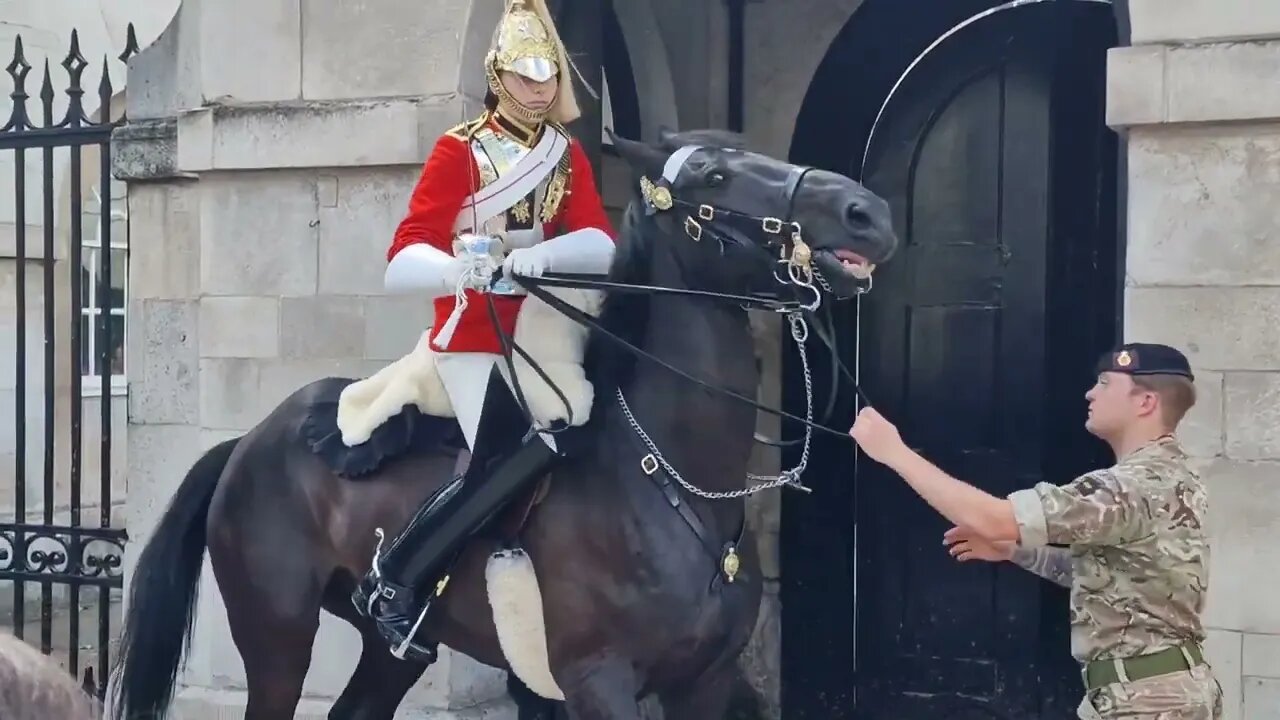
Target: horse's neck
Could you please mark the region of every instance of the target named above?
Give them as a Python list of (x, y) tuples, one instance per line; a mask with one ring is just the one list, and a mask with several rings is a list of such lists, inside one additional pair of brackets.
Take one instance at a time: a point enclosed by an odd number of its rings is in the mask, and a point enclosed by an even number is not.
[[(688, 481), (703, 490), (723, 492), (742, 488), (753, 441), (756, 411), (747, 404), (705, 388), (652, 363), (642, 363), (625, 395), (637, 421), (653, 439), (664, 458)], [(755, 398), (759, 376), (749, 322), (742, 308), (709, 300), (674, 296), (653, 297), (644, 344), (647, 351), (712, 387)]]

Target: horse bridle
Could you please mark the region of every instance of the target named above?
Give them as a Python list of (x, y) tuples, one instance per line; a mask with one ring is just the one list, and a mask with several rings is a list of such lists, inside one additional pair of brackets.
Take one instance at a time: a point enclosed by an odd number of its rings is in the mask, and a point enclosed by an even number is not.
[[(679, 207), (687, 211), (683, 224), (685, 232), (697, 243), (708, 233), (718, 237), (723, 232), (719, 226), (746, 233), (764, 232), (771, 239), (764, 244), (765, 252), (779, 247), (778, 262), (786, 264), (790, 282), (812, 288), (812, 253), (802, 237), (800, 224), (790, 219), (794, 211), (795, 197), (811, 167), (795, 167), (790, 171), (783, 192), (787, 210), (786, 219), (771, 216), (755, 215), (708, 204), (690, 202), (676, 196), (672, 189), (675, 180), (689, 158), (701, 146), (687, 145), (671, 153), (657, 183), (642, 175), (640, 187), (647, 217)], [(704, 298), (739, 304), (743, 307), (789, 314), (793, 321), (792, 337), (802, 345), (807, 336), (807, 329), (801, 337), (795, 327), (801, 311), (814, 312), (821, 299), (821, 292), (813, 288), (818, 302), (811, 305), (757, 295), (741, 295), (686, 288), (675, 288), (614, 282), (598, 275), (551, 272), (537, 278), (517, 277), (518, 281), (527, 291), (561, 313), (621, 346), (636, 357), (643, 358), (705, 389), (749, 405), (763, 412), (800, 423), (810, 430), (816, 430), (848, 440), (848, 434), (790, 413), (763, 405), (748, 397), (703, 381), (619, 337), (602, 326), (595, 318), (545, 290), (545, 287), (557, 287)], [(554, 390), (567, 409), (569, 401), (533, 359), (501, 330), (491, 296), (488, 301), (490, 315), (498, 334), (511, 375), (517, 400), (528, 417), (532, 419), (514, 371), (512, 353), (520, 354), (537, 374)], [(833, 374), (839, 370), (854, 383), (855, 390), (865, 403), (866, 398), (855, 376), (843, 366), (831, 338), (820, 332), (819, 336), (832, 352)], [(793, 445), (803, 440), (789, 442), (765, 441), (774, 446)], [(834, 407), (834, 396), (827, 409), (827, 421)], [(499, 272), (494, 274), (493, 283), (502, 277)]]
[[(782, 200), (787, 211), (782, 218), (754, 215), (684, 200), (676, 197), (672, 190), (680, 171), (699, 146), (687, 145), (674, 152), (665, 163), (660, 180), (656, 184), (643, 175), (640, 181), (641, 192), (647, 203), (646, 216), (679, 208), (686, 210), (684, 230), (693, 240), (700, 241), (705, 229), (699, 221), (711, 223), (720, 222), (735, 230), (760, 230), (774, 239), (766, 242), (766, 252), (778, 248), (777, 264), (786, 266), (787, 278), (779, 277), (775, 266), (774, 277), (781, 284), (809, 288), (815, 295), (815, 303), (798, 306), (810, 314), (808, 319), (814, 322), (818, 337), (831, 353), (831, 389), (821, 422), (829, 421), (835, 410), (839, 382), (842, 375), (851, 382), (859, 398), (870, 405), (855, 374), (851, 373), (840, 358), (833, 326), (816, 317), (822, 297), (812, 283), (815, 278), (826, 290), (831, 291), (825, 280), (812, 264), (812, 251), (803, 239), (801, 225), (793, 219), (797, 194), (812, 166), (795, 166), (790, 170), (782, 191)], [(789, 447), (805, 442), (805, 438), (788, 441), (768, 439), (756, 432), (755, 441), (775, 447)], [(807, 329), (802, 332), (793, 325), (792, 336), (799, 346), (807, 340)], [(784, 306), (771, 305), (766, 309), (789, 313), (793, 310)], [(806, 386), (812, 382), (806, 376)]]
[[(751, 236), (761, 231), (767, 239), (762, 249), (768, 252), (778, 249), (777, 263), (787, 266), (788, 278), (774, 277), (784, 286), (788, 279), (792, 285), (809, 288), (815, 295), (814, 303), (798, 306), (815, 311), (821, 301), (821, 295), (813, 285), (812, 251), (802, 237), (803, 229), (800, 223), (793, 220), (796, 197), (805, 177), (813, 168), (809, 166), (794, 166), (789, 173), (782, 191), (786, 211), (783, 217), (756, 215), (703, 203), (690, 202), (679, 197), (673, 191), (676, 180), (690, 157), (703, 147), (696, 145), (685, 145), (674, 152), (668, 157), (657, 183), (642, 175), (640, 182), (641, 194), (646, 204), (645, 215), (652, 216), (679, 208), (685, 211), (683, 230), (693, 241), (700, 242), (708, 233), (723, 244), (728, 234)], [(753, 242), (750, 246), (761, 247)]]

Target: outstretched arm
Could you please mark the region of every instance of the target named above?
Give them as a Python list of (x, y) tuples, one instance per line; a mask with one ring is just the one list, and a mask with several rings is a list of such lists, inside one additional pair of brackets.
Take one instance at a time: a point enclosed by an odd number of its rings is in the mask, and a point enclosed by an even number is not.
[(1040, 546), (1035, 548), (1017, 547), (1012, 552), (1011, 562), (1041, 577), (1061, 586), (1070, 588), (1072, 583), (1072, 560), (1070, 550), (1066, 548)]
[[(896, 472), (932, 507), (957, 526), (971, 528), (985, 539), (994, 542), (1019, 540), (1019, 530), (1012, 503), (1006, 499), (996, 497), (974, 486), (952, 477), (899, 441), (897, 445), (880, 457), (873, 457)], [(860, 414), (859, 423), (864, 420)]]

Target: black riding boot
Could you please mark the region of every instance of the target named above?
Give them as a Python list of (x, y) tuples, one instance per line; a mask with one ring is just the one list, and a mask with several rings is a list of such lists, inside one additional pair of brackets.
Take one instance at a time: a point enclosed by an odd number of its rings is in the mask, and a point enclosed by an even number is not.
[[(436, 659), (436, 644), (418, 635), (419, 626), (434, 598), (444, 589), (448, 569), (467, 540), (513, 497), (542, 475), (558, 456), (540, 437), (530, 431), (505, 382), (496, 370), (492, 373), (470, 463), (464, 475), (453, 479), (427, 500), (400, 534), (384, 549), (381, 529), (372, 567), (352, 596), (358, 610), (375, 620), (381, 635), (392, 645), (392, 653), (401, 659), (430, 663)], [(503, 451), (518, 444), (512, 453)]]

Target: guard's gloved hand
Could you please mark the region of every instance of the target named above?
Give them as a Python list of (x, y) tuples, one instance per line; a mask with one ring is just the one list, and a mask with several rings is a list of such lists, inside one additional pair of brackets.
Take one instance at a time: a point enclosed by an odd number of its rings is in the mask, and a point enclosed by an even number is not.
[(507, 257), (502, 264), (504, 275), (509, 276), (513, 274), (533, 278), (541, 277), (549, 268), (551, 259), (539, 244), (531, 247), (514, 249)]

